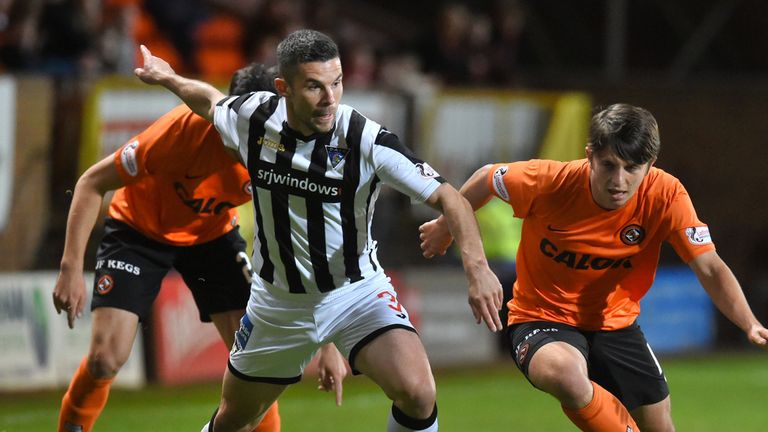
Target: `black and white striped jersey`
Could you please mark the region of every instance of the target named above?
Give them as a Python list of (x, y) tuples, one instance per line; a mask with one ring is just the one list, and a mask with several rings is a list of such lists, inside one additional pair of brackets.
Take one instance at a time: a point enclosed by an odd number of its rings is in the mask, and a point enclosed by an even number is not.
[(294, 293), (322, 293), (372, 277), (382, 272), (376, 254), (376, 243), (370, 236), (375, 202), (382, 184), (388, 184), (417, 202), (424, 202), (444, 180), (429, 165), (415, 157), (393, 134), (347, 105), (340, 105), (336, 114), (335, 127), (331, 132), (305, 137), (287, 126), (285, 100), (269, 92), (258, 92), (239, 96), (232, 96), (220, 101), (215, 110), (214, 123), (226, 145), (238, 151), (250, 174), (255, 212), (253, 265), (255, 271), (262, 279), (278, 288)]

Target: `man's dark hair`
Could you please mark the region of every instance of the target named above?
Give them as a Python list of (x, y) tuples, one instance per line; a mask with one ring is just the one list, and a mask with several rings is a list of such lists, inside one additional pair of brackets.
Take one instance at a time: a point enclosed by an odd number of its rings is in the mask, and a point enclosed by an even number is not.
[(277, 93), (274, 84), (274, 80), (276, 76), (276, 66), (268, 67), (260, 63), (252, 63), (242, 68), (237, 70), (230, 81), (229, 92), (230, 95), (241, 95), (252, 92), (259, 91), (267, 91)]
[(620, 159), (637, 164), (645, 164), (658, 156), (660, 149), (660, 141), (657, 121), (647, 109), (626, 104), (621, 103), (611, 105), (594, 115), (591, 120), (588, 147), (594, 152), (599, 153), (606, 149), (611, 149)]
[(279, 75), (288, 81), (296, 72), (298, 65), (311, 62), (325, 62), (339, 57), (339, 52), (336, 43), (328, 36), (315, 30), (301, 29), (290, 34), (278, 44), (277, 50), (278, 70)]

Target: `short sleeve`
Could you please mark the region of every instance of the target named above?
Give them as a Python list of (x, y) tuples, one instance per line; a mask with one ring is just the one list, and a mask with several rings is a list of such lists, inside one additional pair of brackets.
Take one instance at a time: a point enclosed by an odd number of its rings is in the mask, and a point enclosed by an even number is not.
[(373, 150), (374, 169), (384, 183), (409, 196), (414, 202), (425, 202), (441, 184), (445, 182), (438, 172), (427, 163), (415, 156), (411, 150), (404, 146), (396, 135), (382, 128), (377, 133)]
[(536, 160), (507, 163), (496, 164), (492, 166), (487, 179), (487, 184), (490, 191), (495, 195), (512, 206), (516, 217), (523, 218), (527, 216), (532, 206), (538, 187), (538, 178), (539, 166)]
[(715, 249), (708, 226), (699, 220), (689, 196), (680, 184), (679, 189), (668, 210), (669, 230), (669, 234), (666, 239), (671, 245), (682, 260), (687, 263), (701, 254)]
[(217, 104), (214, 111), (214, 124), (220, 135), (225, 146), (240, 152), (240, 148), (241, 144), (239, 135), (237, 130), (238, 116), (238, 111), (232, 108), (234, 103), (241, 103), (252, 95), (248, 94), (240, 96), (230, 96), (224, 99)]

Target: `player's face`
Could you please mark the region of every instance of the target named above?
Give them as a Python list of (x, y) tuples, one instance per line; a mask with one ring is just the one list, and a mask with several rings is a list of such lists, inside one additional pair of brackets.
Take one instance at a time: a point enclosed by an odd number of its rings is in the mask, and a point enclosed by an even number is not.
[(325, 62), (313, 62), (300, 64), (295, 75), (281, 83), (276, 82), (279, 91), (286, 99), (288, 122), (291, 127), (306, 136), (330, 131), (334, 126), (336, 113), (343, 92), (341, 63), (339, 57)]
[(612, 210), (621, 208), (634, 196), (643, 180), (648, 173), (654, 161), (643, 164), (637, 164), (625, 161), (619, 157), (611, 150), (604, 150), (599, 153), (594, 152), (587, 148), (587, 155), (590, 165), (590, 185), (592, 196), (596, 204), (607, 210)]

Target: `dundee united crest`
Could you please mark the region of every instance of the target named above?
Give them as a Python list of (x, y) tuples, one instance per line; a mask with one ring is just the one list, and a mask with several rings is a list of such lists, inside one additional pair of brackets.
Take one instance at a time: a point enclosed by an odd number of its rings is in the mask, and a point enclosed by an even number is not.
[(103, 275), (98, 281), (96, 287), (96, 292), (101, 295), (107, 294), (114, 287), (114, 283), (112, 277), (108, 275)]
[(621, 241), (625, 244), (630, 246), (639, 244), (643, 240), (645, 236), (645, 231), (641, 226), (634, 224), (626, 226), (622, 229), (620, 235)]

